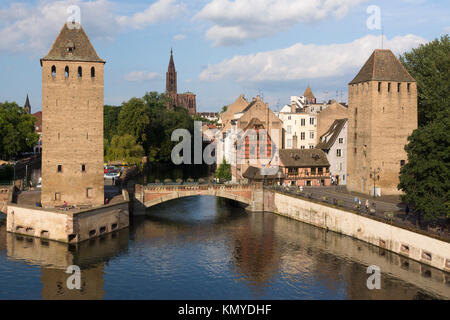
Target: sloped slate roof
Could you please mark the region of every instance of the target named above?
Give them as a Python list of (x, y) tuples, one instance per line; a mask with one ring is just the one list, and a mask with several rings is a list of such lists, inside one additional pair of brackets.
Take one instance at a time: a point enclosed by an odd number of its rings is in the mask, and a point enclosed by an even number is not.
[(385, 50), (377, 49), (372, 54), (361, 69), (357, 75), (349, 84), (354, 84), (369, 81), (384, 81), (407, 82), (415, 82), (415, 80), (392, 52), (391, 50), (383, 49)]
[(262, 175), (261, 172), (261, 168), (253, 167), (254, 166), (249, 166), (245, 172), (244, 171), (243, 177), (250, 180), (256, 180), (273, 179), (284, 178), (285, 176), (279, 168), (279, 173), (280, 171), (280, 176), (279, 178), (278, 174), (270, 175)]
[[(62, 28), (58, 36), (48, 54), (40, 60), (43, 61), (71, 61), (94, 62), (105, 63), (105, 61), (98, 56), (88, 37), (81, 26), (82, 25), (77, 25), (77, 27), (69, 28), (66, 23)], [(72, 48), (72, 52), (69, 52), (69, 48)]]
[(280, 159), (284, 167), (318, 167), (322, 166), (328, 167), (330, 166), (325, 153), (319, 149), (283, 149), (279, 151)]
[(313, 94), (311, 89), (309, 85), (308, 85), (304, 93), (303, 92), (303, 96), (309, 99), (315, 99), (315, 98), (314, 94)]
[[(328, 150), (332, 147), (344, 126), (347, 121), (347, 119), (336, 119), (327, 131), (320, 137), (320, 141), (316, 147), (318, 149), (324, 150)], [(325, 139), (326, 137), (326, 141), (324, 141)]]

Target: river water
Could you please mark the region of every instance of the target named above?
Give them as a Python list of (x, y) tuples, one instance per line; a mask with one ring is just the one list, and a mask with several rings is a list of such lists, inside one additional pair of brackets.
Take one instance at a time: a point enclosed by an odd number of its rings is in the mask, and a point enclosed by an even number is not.
[[(4, 220), (0, 225), (0, 299), (411, 299), (450, 298), (450, 275), (353, 239), (269, 213), (248, 213), (232, 201), (203, 196), (174, 200), (149, 209), (146, 217), (133, 217), (130, 228), (105, 237), (83, 243), (77, 247), (9, 234), (5, 232)], [(81, 269), (81, 290), (69, 290), (66, 285), (69, 274), (64, 273), (69, 265), (78, 265)], [(369, 290), (367, 286), (367, 268), (370, 264), (381, 268), (381, 289)]]

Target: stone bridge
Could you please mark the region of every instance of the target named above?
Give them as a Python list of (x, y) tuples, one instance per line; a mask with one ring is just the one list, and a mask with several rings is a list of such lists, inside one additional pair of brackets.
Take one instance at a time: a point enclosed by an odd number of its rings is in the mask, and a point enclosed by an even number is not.
[(134, 214), (142, 213), (145, 209), (167, 201), (183, 197), (198, 196), (212, 196), (230, 199), (241, 203), (245, 205), (247, 210), (256, 212), (263, 211), (263, 184), (202, 184), (180, 185), (153, 185), (149, 186), (135, 185), (135, 207)]

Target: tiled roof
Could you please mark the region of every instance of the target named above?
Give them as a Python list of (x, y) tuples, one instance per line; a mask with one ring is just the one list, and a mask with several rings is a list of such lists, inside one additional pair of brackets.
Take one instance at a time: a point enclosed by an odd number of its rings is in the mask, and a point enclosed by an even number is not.
[(47, 55), (40, 60), (42, 61), (72, 61), (95, 62), (105, 63), (105, 61), (98, 56), (88, 37), (81, 26), (69, 28), (66, 23), (61, 30), (51, 49)]
[(327, 131), (320, 137), (320, 141), (316, 147), (318, 149), (324, 150), (328, 150), (332, 147), (344, 126), (347, 121), (347, 119), (336, 119)]
[(308, 99), (315, 99), (315, 98), (314, 94), (313, 94), (311, 89), (309, 85), (308, 85), (304, 93), (303, 92), (303, 96), (307, 98)]
[(32, 116), (35, 118), (36, 118), (35, 126), (36, 130), (36, 132), (42, 132), (42, 110), (31, 115)]
[(281, 162), (284, 167), (329, 167), (329, 163), (327, 159), (326, 155), (322, 150), (318, 149), (283, 149), (278, 151), (279, 153)]
[(284, 178), (285, 176), (279, 168), (279, 173), (280, 171), (280, 176), (277, 175), (279, 174), (267, 175), (262, 175), (261, 172), (262, 169), (257, 167), (249, 166), (245, 172), (244, 171), (243, 177), (250, 180), (254, 180), (275, 179)]
[(377, 49), (372, 54), (361, 69), (355, 78), (349, 84), (354, 84), (369, 81), (384, 81), (407, 82), (415, 82), (415, 79), (409, 74), (404, 66), (400, 62), (392, 52), (391, 50), (385, 50)]

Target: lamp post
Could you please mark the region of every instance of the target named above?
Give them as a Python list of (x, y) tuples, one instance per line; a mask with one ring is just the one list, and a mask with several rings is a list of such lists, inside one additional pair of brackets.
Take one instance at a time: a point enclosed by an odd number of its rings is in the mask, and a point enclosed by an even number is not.
[(379, 180), (380, 178), (379, 174), (381, 170), (379, 167), (376, 169), (374, 169), (370, 168), (370, 178), (374, 179), (373, 180), (374, 185), (373, 192), (373, 197), (376, 198), (376, 180)]

